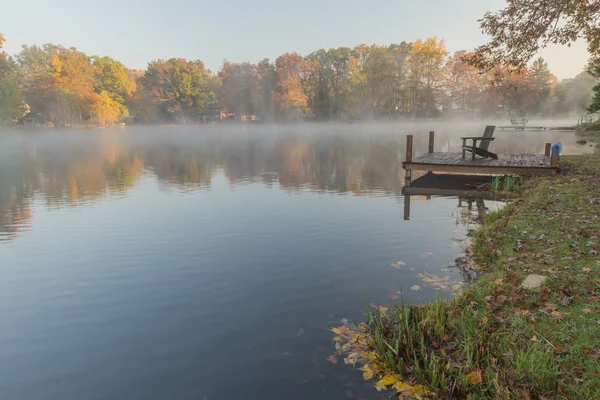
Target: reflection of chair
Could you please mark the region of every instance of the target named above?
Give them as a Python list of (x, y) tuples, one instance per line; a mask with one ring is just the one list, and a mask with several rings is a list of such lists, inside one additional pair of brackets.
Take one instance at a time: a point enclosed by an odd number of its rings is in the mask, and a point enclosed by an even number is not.
[[(490, 142), (494, 140), (493, 135), (495, 130), (495, 126), (491, 125), (487, 125), (485, 129), (483, 136), (479, 137), (462, 137), (462, 158), (465, 159), (466, 150), (472, 153), (472, 158), (474, 161), (476, 154), (487, 158), (498, 159), (498, 156), (494, 153), (488, 151), (489, 146)], [(467, 145), (466, 143), (467, 139), (472, 141), (471, 145)], [(477, 146), (477, 142), (481, 142), (479, 146)]]

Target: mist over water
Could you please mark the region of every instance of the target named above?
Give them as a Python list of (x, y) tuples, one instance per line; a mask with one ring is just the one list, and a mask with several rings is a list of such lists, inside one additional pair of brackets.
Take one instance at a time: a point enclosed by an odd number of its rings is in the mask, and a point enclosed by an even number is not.
[[(464, 238), (472, 227), (458, 222), (458, 198), (412, 198), (410, 222), (403, 219), (403, 169), (405, 134), (415, 134), (414, 156), (427, 152), (428, 130), (436, 131), (435, 151), (460, 151), (460, 137), (481, 134), (488, 121), (387, 124), (220, 125), (176, 127), (139, 127), (110, 130), (49, 130), (0, 132), (0, 372), (1, 398), (29, 400), (102, 399), (376, 399), (375, 391), (350, 367), (325, 361), (333, 349), (329, 327), (340, 325), (340, 320), (357, 318), (369, 303), (384, 304), (401, 292), (406, 300), (421, 302), (448, 295), (424, 284), (416, 275), (425, 271), (460, 282), (467, 277), (455, 266), (464, 249)], [(545, 143), (562, 142), (564, 155), (597, 152), (598, 148), (578, 145), (572, 132), (497, 130), (490, 150), (500, 153), (543, 153)], [(531, 121), (529, 125), (568, 126), (574, 121)], [(407, 264), (400, 269), (390, 266), (399, 260)], [(490, 210), (502, 205), (485, 201)]]

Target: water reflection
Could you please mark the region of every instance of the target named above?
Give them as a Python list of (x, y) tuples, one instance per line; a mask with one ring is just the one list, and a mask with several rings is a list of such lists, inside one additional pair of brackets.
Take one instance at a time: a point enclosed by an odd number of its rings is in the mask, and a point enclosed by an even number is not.
[[(400, 196), (404, 178), (401, 165), (404, 155), (405, 134), (399, 134), (397, 126), (382, 126), (375, 132), (365, 127), (321, 127), (315, 128), (265, 128), (237, 131), (226, 128), (181, 129), (165, 128), (138, 129), (122, 132), (75, 131), (34, 133), (16, 132), (3, 134), (0, 143), (0, 240), (13, 239), (31, 226), (31, 201), (42, 201), (49, 207), (74, 206), (131, 190), (144, 174), (155, 177), (163, 190), (209, 190), (216, 171), (222, 171), (232, 186), (249, 182), (263, 182), (266, 187), (294, 191), (306, 190), (364, 195), (385, 195)], [(591, 148), (578, 146), (572, 133), (546, 132), (500, 132), (494, 144), (495, 151), (540, 153), (545, 142), (562, 140), (566, 153), (589, 152)], [(460, 143), (457, 138), (465, 133), (475, 133), (481, 130), (478, 123), (464, 128), (439, 128), (436, 132), (436, 151), (457, 151)], [(417, 131), (414, 144), (415, 157), (427, 150), (427, 128), (411, 127)]]

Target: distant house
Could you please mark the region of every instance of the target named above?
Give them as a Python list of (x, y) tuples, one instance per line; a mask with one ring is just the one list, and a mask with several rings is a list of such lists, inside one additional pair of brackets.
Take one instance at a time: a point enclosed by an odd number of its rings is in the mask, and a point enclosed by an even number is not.
[(235, 114), (229, 113), (227, 109), (224, 108), (217, 104), (212, 104), (207, 106), (201, 116), (202, 120), (206, 122), (209, 121), (218, 121), (223, 119), (230, 118)]

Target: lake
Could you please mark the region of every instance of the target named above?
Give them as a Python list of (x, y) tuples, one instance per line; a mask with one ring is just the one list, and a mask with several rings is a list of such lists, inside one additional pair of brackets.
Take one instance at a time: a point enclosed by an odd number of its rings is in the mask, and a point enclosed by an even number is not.
[[(368, 304), (386, 304), (402, 295), (406, 301), (421, 302), (450, 294), (427, 285), (416, 275), (426, 272), (461, 283), (466, 277), (455, 261), (464, 253), (465, 238), (475, 226), (461, 218), (465, 211), (456, 198), (412, 198), (410, 220), (404, 220), (402, 195), (405, 134), (415, 134), (415, 156), (426, 151), (428, 130), (436, 130), (436, 150), (458, 150), (460, 137), (481, 134), (485, 122), (458, 124), (253, 126), (141, 127), (113, 130), (0, 132), (0, 398), (21, 400), (180, 399), (368, 399), (380, 397), (358, 372), (340, 362), (334, 365), (326, 360), (333, 351), (330, 328), (361, 317)], [(566, 154), (593, 152), (596, 148), (576, 145), (574, 134), (566, 132), (504, 132), (498, 132), (490, 151), (543, 153), (544, 143), (561, 140)], [(497, 209), (502, 203), (486, 201), (486, 208)]]

